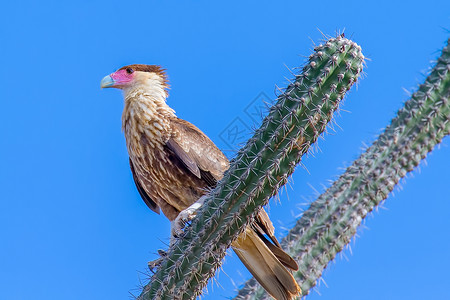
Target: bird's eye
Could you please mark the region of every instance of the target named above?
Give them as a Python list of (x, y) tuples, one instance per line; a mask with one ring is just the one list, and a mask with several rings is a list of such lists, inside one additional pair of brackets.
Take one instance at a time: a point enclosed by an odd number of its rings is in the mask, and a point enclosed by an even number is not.
[(131, 68), (127, 68), (126, 71), (128, 74), (131, 74), (135, 71)]

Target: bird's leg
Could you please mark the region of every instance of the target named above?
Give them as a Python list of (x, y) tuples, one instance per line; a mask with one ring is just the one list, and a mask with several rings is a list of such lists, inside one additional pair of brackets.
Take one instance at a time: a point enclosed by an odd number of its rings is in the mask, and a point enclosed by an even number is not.
[(202, 196), (193, 204), (179, 213), (176, 219), (171, 222), (171, 240), (170, 244), (172, 245), (174, 238), (175, 238), (181, 235), (186, 224), (190, 221), (196, 216), (196, 212), (203, 204), (206, 196)]
[[(203, 196), (193, 204), (184, 210), (179, 213), (176, 219), (171, 222), (171, 230), (170, 247), (174, 243), (177, 237), (183, 233), (183, 229), (187, 223), (193, 219), (196, 215), (196, 211), (204, 204), (205, 196)], [(155, 268), (159, 267), (167, 253), (162, 250), (157, 250), (160, 257), (155, 260), (148, 262), (148, 267), (153, 273)]]

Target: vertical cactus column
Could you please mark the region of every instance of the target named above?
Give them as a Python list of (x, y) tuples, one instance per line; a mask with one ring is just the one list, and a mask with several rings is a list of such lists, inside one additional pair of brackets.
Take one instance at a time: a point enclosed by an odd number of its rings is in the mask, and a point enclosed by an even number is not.
[[(294, 274), (302, 290), (302, 295), (307, 295), (330, 260), (348, 244), (362, 221), (373, 208), (386, 198), (401, 178), (414, 169), (445, 136), (450, 134), (450, 38), (436, 64), (425, 81), (399, 111), (391, 123), (373, 144), (347, 169), (345, 173), (312, 204), (282, 242), (283, 247), (292, 255), (299, 265), (299, 271)], [(236, 299), (266, 299), (270, 298), (253, 278), (240, 291)]]
[(286, 182), (301, 158), (324, 130), (345, 94), (356, 81), (362, 70), (364, 59), (360, 47), (351, 41), (339, 36), (315, 48), (303, 70), (279, 97), (260, 127), (232, 161), (229, 169), (217, 186), (210, 194), (190, 226), (185, 231), (182, 237), (169, 249), (160, 266), (140, 295), (138, 299), (193, 299), (200, 294), (221, 263), (226, 251), (231, 244), (252, 220), (262, 206), (266, 204)]

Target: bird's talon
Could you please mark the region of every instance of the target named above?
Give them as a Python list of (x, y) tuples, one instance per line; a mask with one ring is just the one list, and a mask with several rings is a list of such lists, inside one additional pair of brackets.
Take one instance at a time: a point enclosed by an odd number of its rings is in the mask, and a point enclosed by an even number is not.
[(167, 255), (167, 251), (161, 250), (163, 249), (158, 249), (157, 252), (160, 257), (152, 261), (149, 261), (148, 263), (148, 267), (152, 273), (154, 273), (154, 269), (158, 268), (161, 264), (163, 260)]
[(156, 269), (161, 265), (163, 258), (164, 257), (160, 257), (155, 260), (151, 261), (148, 262), (148, 266), (149, 270), (153, 273), (155, 273), (154, 269)]
[(177, 237), (181, 236), (184, 231), (185, 226), (190, 224), (190, 221), (192, 221), (196, 215), (197, 209), (201, 206), (202, 202), (197, 202), (192, 205), (179, 213), (177, 217), (172, 223), (172, 235), (173, 237)]

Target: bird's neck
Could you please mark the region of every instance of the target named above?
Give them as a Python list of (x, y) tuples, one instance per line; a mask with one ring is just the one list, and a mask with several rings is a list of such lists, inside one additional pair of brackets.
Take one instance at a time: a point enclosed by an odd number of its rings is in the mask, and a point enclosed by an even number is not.
[(169, 107), (166, 103), (166, 92), (163, 86), (157, 86), (150, 88), (130, 88), (124, 91), (124, 97), (125, 101), (124, 110), (122, 116), (122, 126), (127, 142), (129, 153), (132, 148), (140, 147), (144, 144), (154, 148), (156, 147), (160, 148), (166, 143), (170, 133), (170, 119), (176, 117), (174, 110)]

